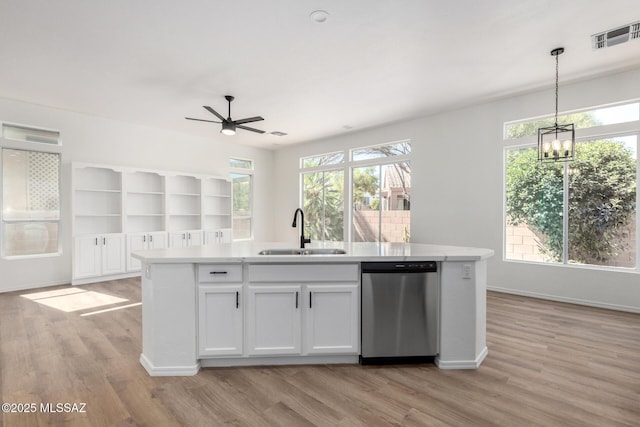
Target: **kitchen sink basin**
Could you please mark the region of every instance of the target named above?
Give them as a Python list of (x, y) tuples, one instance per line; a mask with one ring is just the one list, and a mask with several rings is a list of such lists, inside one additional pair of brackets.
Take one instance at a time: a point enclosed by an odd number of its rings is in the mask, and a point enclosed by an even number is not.
[(346, 254), (346, 251), (341, 249), (327, 248), (321, 248), (299, 249), (267, 249), (263, 250), (258, 253), (260, 255), (337, 255)]

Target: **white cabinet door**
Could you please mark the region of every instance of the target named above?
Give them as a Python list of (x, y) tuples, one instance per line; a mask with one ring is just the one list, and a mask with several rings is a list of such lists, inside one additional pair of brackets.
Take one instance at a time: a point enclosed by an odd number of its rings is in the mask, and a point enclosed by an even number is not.
[(243, 313), (242, 284), (236, 285), (216, 285), (199, 287), (199, 315), (198, 344), (200, 356), (235, 355), (242, 355), (243, 349)]
[(187, 237), (187, 233), (183, 231), (179, 232), (170, 232), (169, 235), (169, 247), (173, 248), (176, 247), (184, 247), (188, 245)]
[(167, 233), (163, 232), (152, 232), (150, 233), (131, 233), (126, 235), (126, 266), (128, 272), (137, 271), (141, 271), (141, 261), (132, 257), (132, 252), (149, 249), (159, 249), (167, 247)]
[(201, 246), (203, 243), (203, 234), (201, 230), (184, 230), (186, 231), (172, 232), (169, 233), (169, 247)]
[(248, 353), (252, 355), (270, 355), (301, 354), (301, 287), (297, 285), (259, 285), (255, 286), (249, 285), (248, 289), (247, 318), (248, 325), (247, 330), (247, 337)]
[(125, 272), (125, 238), (123, 234), (108, 234), (102, 236), (102, 274), (105, 275), (121, 273)]
[(141, 271), (141, 261), (131, 256), (134, 251), (138, 251), (147, 249), (147, 235), (144, 233), (137, 233), (133, 234), (128, 234), (126, 238), (127, 240), (127, 271)]
[(353, 354), (359, 352), (359, 334), (358, 321), (359, 317), (358, 288), (358, 284), (318, 284), (318, 285), (305, 285), (305, 317), (304, 350), (306, 354), (332, 354), (349, 353)]
[(74, 239), (74, 278), (78, 279), (83, 278), (99, 276), (101, 273), (101, 265), (102, 261), (101, 256), (101, 241), (99, 242), (101, 236), (95, 235), (82, 235), (84, 236), (79, 236)]
[(188, 242), (188, 246), (202, 246), (203, 244), (203, 232), (200, 230), (190, 230), (192, 231), (187, 231)]
[(221, 243), (228, 243), (232, 242), (232, 229), (228, 228), (229, 229), (223, 229), (219, 230), (219, 238), (218, 242)]
[(217, 230), (208, 230), (204, 231), (205, 238), (203, 243), (206, 245), (213, 245), (223, 243), (228, 243), (232, 241), (232, 229), (219, 229)]
[(163, 232), (152, 232), (147, 235), (147, 249), (161, 249), (167, 247), (167, 233)]

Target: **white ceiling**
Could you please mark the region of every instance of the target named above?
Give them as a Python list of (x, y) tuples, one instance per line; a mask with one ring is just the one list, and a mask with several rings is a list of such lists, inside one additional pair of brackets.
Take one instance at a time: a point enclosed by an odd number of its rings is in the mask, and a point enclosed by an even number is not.
[[(640, 20), (640, 0), (278, 0), (274, 1), (254, 0), (0, 0), (0, 97), (14, 99), (222, 140), (268, 148), (335, 135), (553, 85), (556, 66), (549, 50), (562, 45), (567, 50), (560, 58), (560, 83), (640, 66), (640, 40), (593, 52), (590, 35)], [(236, 97), (231, 110), (233, 119), (262, 115), (266, 120), (250, 125), (268, 132), (281, 131), (290, 134), (284, 137), (240, 131), (233, 138), (220, 135), (220, 125), (184, 120), (184, 116), (217, 120), (201, 107), (207, 104), (226, 116), (226, 93)], [(314, 23), (308, 16), (316, 9), (329, 11), (329, 19), (323, 24)]]

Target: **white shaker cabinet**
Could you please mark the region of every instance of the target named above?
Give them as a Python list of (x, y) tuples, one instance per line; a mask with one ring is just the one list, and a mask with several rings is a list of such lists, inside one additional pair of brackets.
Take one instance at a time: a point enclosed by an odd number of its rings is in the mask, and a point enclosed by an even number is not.
[(168, 243), (166, 232), (152, 232), (148, 233), (130, 233), (126, 235), (127, 271), (141, 271), (141, 262), (137, 259), (133, 258), (131, 254), (136, 251), (151, 249), (157, 249), (166, 248)]
[(305, 354), (322, 354), (355, 353), (359, 351), (359, 310), (359, 303), (358, 284), (309, 284), (304, 287), (305, 303), (305, 312), (304, 350)]
[(199, 352), (200, 356), (217, 356), (242, 355), (243, 351), (243, 287), (241, 283), (236, 285), (214, 285), (200, 286), (198, 295), (199, 315), (199, 327), (198, 332)]
[(242, 277), (242, 264), (206, 264), (198, 266), (198, 352), (200, 356), (238, 356), (243, 354), (244, 303)]
[(74, 257), (76, 262), (74, 264), (74, 278), (78, 279), (106, 275), (123, 273), (125, 270), (125, 239), (123, 234), (119, 233), (112, 234), (90, 235), (77, 236), (74, 240)]
[(223, 243), (230, 243), (232, 240), (232, 229), (207, 230), (204, 231), (204, 245), (211, 245)]
[(203, 243), (203, 234), (201, 230), (186, 230), (182, 231), (177, 231), (169, 232), (169, 247), (178, 247), (197, 246), (201, 246)]
[(301, 351), (301, 285), (265, 285), (259, 284), (248, 286), (247, 319), (248, 323), (247, 329), (248, 355), (299, 355)]

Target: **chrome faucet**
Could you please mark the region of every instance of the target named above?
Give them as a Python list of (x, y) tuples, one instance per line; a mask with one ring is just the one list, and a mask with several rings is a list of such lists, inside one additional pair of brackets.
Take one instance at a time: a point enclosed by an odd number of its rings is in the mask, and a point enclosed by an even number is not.
[(304, 214), (301, 208), (297, 208), (294, 214), (292, 225), (295, 228), (297, 225), (297, 215), (299, 211), (301, 219), (301, 223), (300, 230), (301, 228), (300, 243), (300, 248), (304, 250), (306, 242), (307, 243), (311, 243), (311, 240), (309, 238), (305, 238), (304, 233)]

